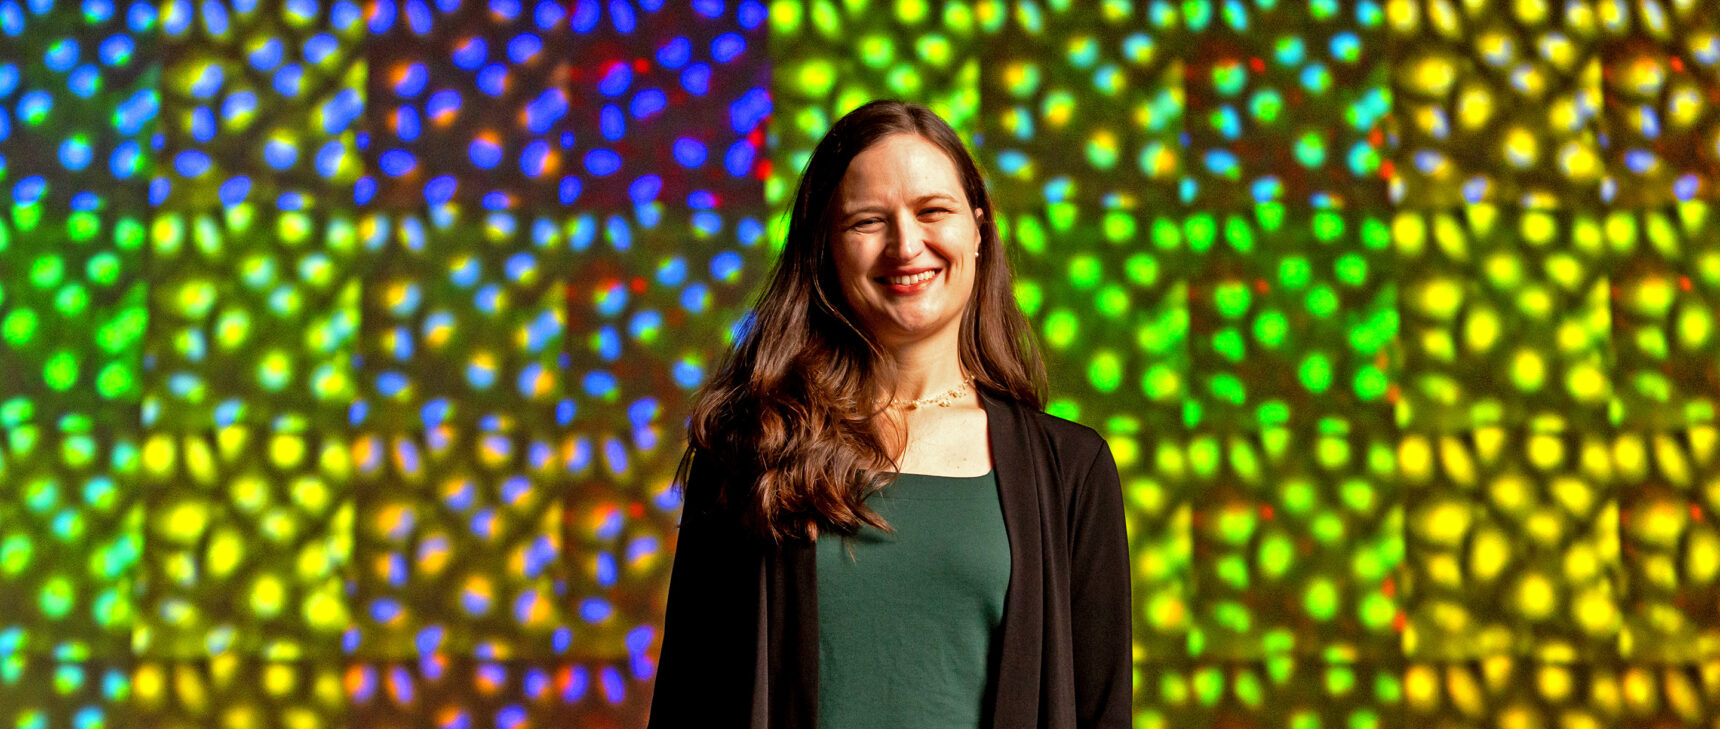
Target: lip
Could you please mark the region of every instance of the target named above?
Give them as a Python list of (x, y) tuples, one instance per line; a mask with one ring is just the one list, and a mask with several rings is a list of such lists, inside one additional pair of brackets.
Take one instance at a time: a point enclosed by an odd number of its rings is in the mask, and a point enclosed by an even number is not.
[[(883, 289), (889, 292), (900, 295), (911, 295), (925, 290), (940, 279), (943, 269), (935, 267), (922, 267), (910, 269), (898, 269), (879, 277), (875, 277), (874, 281), (880, 284)], [(888, 283), (887, 279), (891, 277), (913, 275), (929, 271), (937, 271), (939, 275), (934, 275), (924, 280), (911, 285), (900, 285)]]

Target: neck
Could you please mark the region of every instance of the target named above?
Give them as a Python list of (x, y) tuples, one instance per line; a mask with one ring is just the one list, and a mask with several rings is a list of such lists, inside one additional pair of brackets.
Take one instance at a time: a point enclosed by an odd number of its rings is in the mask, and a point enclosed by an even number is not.
[(918, 342), (891, 348), (891, 352), (898, 366), (895, 390), (897, 401), (912, 401), (943, 394), (961, 384), (966, 375), (962, 371), (956, 341), (951, 338), (946, 340)]

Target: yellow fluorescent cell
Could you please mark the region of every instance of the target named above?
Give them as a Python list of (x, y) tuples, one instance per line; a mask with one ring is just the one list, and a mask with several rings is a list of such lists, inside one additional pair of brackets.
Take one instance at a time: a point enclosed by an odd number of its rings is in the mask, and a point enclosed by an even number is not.
[(1565, 532), (1565, 521), (1561, 519), (1557, 510), (1552, 507), (1543, 507), (1534, 511), (1524, 523), (1524, 530), (1533, 540), (1545, 546), (1556, 548), (1559, 544)]
[(339, 593), (337, 584), (329, 584), (310, 595), (303, 604), (302, 617), (313, 629), (327, 633), (333, 633), (346, 627), (349, 617), (344, 601)]
[(306, 446), (302, 437), (294, 434), (277, 434), (271, 439), (269, 453), (272, 461), (275, 466), (284, 470), (298, 467), (306, 454)]
[(1536, 671), (1536, 683), (1537, 689), (1542, 699), (1553, 704), (1563, 703), (1571, 693), (1574, 684), (1569, 667), (1560, 665), (1543, 665)]
[(1498, 343), (1500, 335), (1500, 319), (1495, 312), (1487, 308), (1477, 308), (1470, 311), (1464, 320), (1463, 334), (1465, 352), (1472, 354), (1479, 354), (1488, 352)]
[(248, 601), (251, 609), (257, 616), (266, 619), (276, 617), (284, 607), (285, 589), (280, 580), (270, 573), (259, 576), (252, 585)]
[(311, 581), (328, 576), (331, 570), (331, 560), (326, 546), (316, 542), (312, 542), (301, 549), (296, 562), (296, 576), (302, 581)]
[(1527, 169), (1537, 164), (1539, 157), (1539, 145), (1532, 131), (1522, 127), (1511, 127), (1504, 135), (1501, 142), (1501, 151), (1507, 164), (1519, 169)]
[(242, 563), (245, 557), (244, 537), (230, 528), (222, 528), (210, 541), (207, 548), (206, 567), (212, 577), (227, 577)]
[(1485, 712), (1484, 697), (1481, 687), (1465, 665), (1450, 665), (1445, 668), (1445, 683), (1449, 700), (1461, 711), (1472, 716), (1480, 717)]
[(1693, 529), (1685, 545), (1684, 564), (1684, 573), (1688, 582), (1695, 586), (1706, 586), (1716, 581), (1717, 574), (1720, 574), (1720, 539), (1712, 528)]
[(1571, 181), (1582, 182), (1589, 181), (1597, 178), (1602, 170), (1598, 156), (1584, 143), (1577, 141), (1570, 141), (1560, 146), (1557, 160), (1560, 168)]
[(1531, 349), (1521, 349), (1513, 354), (1510, 365), (1510, 379), (1523, 392), (1536, 392), (1542, 388), (1546, 380), (1546, 362), (1539, 351)]
[(1472, 575), (1481, 581), (1489, 582), (1497, 578), (1510, 561), (1512, 546), (1507, 536), (1495, 529), (1487, 528), (1478, 531), (1470, 547), (1469, 569)]
[(1459, 545), (1472, 524), (1473, 516), (1467, 503), (1455, 500), (1445, 500), (1420, 508), (1414, 520), (1414, 527), (1421, 537), (1442, 546), (1454, 548)]
[(1544, 717), (1530, 705), (1520, 702), (1496, 710), (1497, 717), (1495, 725), (1502, 729), (1538, 729), (1545, 726)]
[(1413, 665), (1405, 670), (1403, 687), (1404, 695), (1411, 707), (1424, 714), (1431, 714), (1439, 706), (1441, 694), (1437, 673), (1433, 667), (1426, 665)]
[(158, 511), (156, 515), (158, 533), (162, 534), (170, 541), (187, 545), (195, 543), (200, 538), (208, 523), (208, 513), (207, 506), (200, 502), (188, 500), (162, 511)]
[(273, 664), (264, 669), (262, 683), (266, 692), (273, 696), (280, 697), (286, 697), (292, 693), (296, 684), (296, 675), (291, 666), (280, 664)]
[(1603, 371), (1593, 363), (1579, 363), (1569, 368), (1566, 380), (1567, 391), (1580, 402), (1590, 403), (1597, 402), (1605, 398), (1610, 390), (1609, 383)]
[(173, 673), (174, 692), (182, 709), (203, 713), (209, 710), (209, 699), (206, 685), (199, 673), (197, 666), (188, 663), (175, 666)]
[(1490, 485), (1489, 494), (1494, 505), (1505, 513), (1515, 515), (1530, 505), (1531, 484), (1520, 474), (1508, 473), (1496, 477)]
[(1658, 693), (1656, 683), (1648, 668), (1638, 666), (1627, 669), (1622, 681), (1622, 693), (1626, 704), (1632, 712), (1641, 715), (1651, 714), (1656, 708)]
[(1468, 86), (1459, 92), (1457, 103), (1457, 116), (1460, 126), (1472, 132), (1481, 130), (1492, 118), (1494, 111), (1494, 101), (1491, 94), (1484, 86)]
[(1565, 580), (1572, 583), (1579, 583), (1586, 582), (1598, 574), (1601, 565), (1594, 549), (1588, 545), (1579, 543), (1569, 548), (1564, 557), (1562, 566)]
[(1413, 67), (1412, 83), (1418, 92), (1431, 96), (1443, 97), (1450, 91), (1456, 81), (1456, 67), (1452, 58), (1438, 55), (1429, 55), (1419, 60)]
[(1536, 621), (1547, 619), (1557, 608), (1557, 593), (1554, 583), (1545, 576), (1536, 572), (1528, 572), (1521, 576), (1514, 592), (1515, 607), (1527, 619)]

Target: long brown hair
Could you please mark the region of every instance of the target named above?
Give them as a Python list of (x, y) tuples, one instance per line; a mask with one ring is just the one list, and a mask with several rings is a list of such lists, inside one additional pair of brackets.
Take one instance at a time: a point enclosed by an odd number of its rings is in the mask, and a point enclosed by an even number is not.
[[(896, 364), (857, 320), (838, 286), (829, 245), (829, 205), (853, 157), (889, 135), (917, 134), (941, 148), (955, 164), (970, 204), (982, 210), (975, 288), (959, 325), (959, 362), (982, 391), (1041, 409), (1047, 392), (1044, 367), (1029, 326), (1017, 304), (992, 205), (978, 169), (953, 128), (924, 106), (883, 99), (865, 104), (837, 121), (816, 147), (800, 180), (784, 247), (736, 345), (697, 394), (689, 422), (689, 444), (677, 470), (675, 482), (685, 487), (695, 459), (723, 476), (713, 500), (758, 536), (771, 539), (816, 538), (822, 528), (850, 534), (865, 524), (888, 529), (883, 520), (863, 503), (869, 493), (891, 481), (900, 468), (893, 455), (905, 445), (905, 430), (896, 428), (889, 443), (879, 421), (888, 407), (878, 399), (894, 397)], [(859, 479), (858, 469), (873, 471), (871, 479)]]

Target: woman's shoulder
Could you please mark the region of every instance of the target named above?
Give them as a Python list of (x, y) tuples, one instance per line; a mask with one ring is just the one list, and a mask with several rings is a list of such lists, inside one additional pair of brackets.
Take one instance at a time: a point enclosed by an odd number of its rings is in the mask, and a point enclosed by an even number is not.
[(1107, 443), (1097, 430), (1080, 422), (1055, 415), (1014, 400), (1002, 400), (1005, 406), (1023, 412), (1023, 419), (1030, 427), (1043, 433), (1043, 438), (1036, 439), (1057, 453), (1058, 460), (1078, 464), (1089, 463)]

